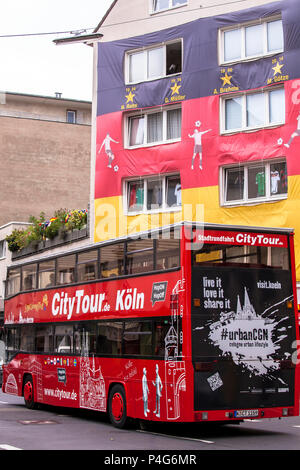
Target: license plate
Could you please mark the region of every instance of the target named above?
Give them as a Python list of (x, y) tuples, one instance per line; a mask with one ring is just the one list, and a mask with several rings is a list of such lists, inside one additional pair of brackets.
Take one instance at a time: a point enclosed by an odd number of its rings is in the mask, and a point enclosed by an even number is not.
[(234, 412), (234, 417), (239, 418), (245, 418), (254, 417), (258, 417), (259, 413), (259, 411), (257, 410), (238, 410)]

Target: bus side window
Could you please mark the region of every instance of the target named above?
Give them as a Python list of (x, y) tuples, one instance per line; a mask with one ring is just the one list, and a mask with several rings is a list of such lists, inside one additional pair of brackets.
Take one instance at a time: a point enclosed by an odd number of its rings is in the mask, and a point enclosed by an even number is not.
[(38, 287), (40, 288), (53, 287), (55, 284), (55, 260), (47, 260), (39, 263), (38, 280)]
[(37, 274), (37, 264), (30, 264), (32, 265), (27, 265), (23, 266), (22, 271), (22, 275), (23, 281), (22, 290), (29, 290), (34, 289), (36, 288)]
[(21, 351), (30, 352), (34, 352), (35, 346), (34, 344), (35, 340), (35, 329), (33, 325), (22, 325), (21, 332), (20, 345), (20, 349)]
[(20, 349), (20, 328), (12, 327), (8, 327), (6, 330), (5, 334), (6, 352), (6, 360), (9, 361), (14, 354), (14, 353)]
[(122, 340), (123, 322), (99, 322), (98, 326), (97, 347), (97, 353), (107, 355), (121, 355), (122, 349)]
[(115, 276), (119, 276), (124, 275), (124, 243), (115, 243), (107, 246), (101, 247), (100, 254), (100, 278), (107, 278)]
[(72, 283), (76, 280), (74, 278), (75, 270), (75, 266), (76, 256), (74, 255), (67, 255), (69, 256), (58, 257), (57, 262), (57, 284), (67, 284)]
[(123, 339), (123, 345), (124, 349), (123, 352), (125, 355), (152, 356), (152, 322), (148, 321), (125, 321), (125, 325)]
[(170, 326), (170, 324), (168, 320), (163, 320), (159, 321), (155, 321), (154, 326), (154, 355), (158, 357), (164, 358), (165, 354), (165, 339), (169, 330)]
[(53, 351), (53, 330), (51, 324), (50, 326), (46, 325), (38, 325), (36, 326), (35, 335), (35, 348), (36, 352), (48, 352), (48, 353)]
[(151, 271), (153, 270), (153, 240), (149, 239), (138, 239), (140, 240), (131, 241), (127, 243), (126, 263), (126, 274), (136, 274)]
[(98, 259), (98, 250), (93, 250), (85, 252), (78, 254), (77, 275), (77, 280), (78, 282), (94, 280), (98, 277), (97, 269)]
[(13, 295), (19, 292), (20, 291), (21, 269), (19, 268), (10, 268), (8, 271), (6, 285), (6, 295), (8, 296)]
[(171, 238), (169, 239), (161, 239), (157, 240), (156, 263), (156, 270), (162, 270), (169, 269), (175, 267), (180, 267), (180, 239)]
[(61, 353), (73, 353), (73, 326), (67, 325), (56, 325), (55, 327), (54, 346), (54, 352)]

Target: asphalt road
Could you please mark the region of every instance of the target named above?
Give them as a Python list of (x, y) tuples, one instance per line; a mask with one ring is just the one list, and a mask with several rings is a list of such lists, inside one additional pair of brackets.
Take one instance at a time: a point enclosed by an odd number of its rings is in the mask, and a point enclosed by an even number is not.
[[(119, 430), (111, 426), (105, 414), (95, 413), (84, 410), (75, 410), (45, 406), (37, 410), (28, 410), (24, 405), (23, 398), (4, 394), (0, 391), (0, 450), (10, 451), (19, 450), (44, 450), (52, 451), (75, 450), (101, 450), (100, 457), (104, 463), (125, 464), (134, 468), (140, 463), (147, 464), (198, 464), (204, 456), (213, 455), (214, 459), (220, 454), (214, 451), (257, 451), (300, 450), (300, 417), (246, 421), (239, 425), (225, 425), (204, 423), (198, 424), (177, 424), (167, 425), (157, 424), (145, 427), (136, 425), (131, 429)], [(118, 461), (123, 455), (127, 458), (137, 456), (138, 460)], [(155, 461), (148, 459), (155, 454), (159, 460)], [(5, 457), (2, 451), (1, 458)]]

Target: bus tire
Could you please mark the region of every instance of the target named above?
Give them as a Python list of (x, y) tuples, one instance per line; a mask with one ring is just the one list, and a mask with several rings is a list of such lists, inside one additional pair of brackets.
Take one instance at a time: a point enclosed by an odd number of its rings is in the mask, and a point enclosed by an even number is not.
[(24, 377), (23, 392), (24, 399), (25, 405), (28, 409), (35, 409), (36, 407), (36, 403), (34, 400), (34, 388), (32, 376), (28, 375)]
[(108, 406), (109, 419), (112, 425), (118, 428), (123, 428), (127, 425), (128, 421), (127, 416), (127, 408), (125, 391), (123, 386), (119, 384), (115, 384), (117, 385), (113, 385), (109, 393)]

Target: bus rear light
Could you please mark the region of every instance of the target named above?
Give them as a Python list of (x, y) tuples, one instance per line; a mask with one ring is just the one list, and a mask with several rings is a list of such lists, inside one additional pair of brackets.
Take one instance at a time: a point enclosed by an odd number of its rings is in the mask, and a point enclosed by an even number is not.
[(283, 408), (282, 411), (282, 416), (286, 417), (287, 416), (294, 416), (294, 408)]
[(199, 307), (201, 306), (201, 302), (199, 298), (195, 298), (194, 297), (193, 302), (194, 307)]
[(202, 412), (201, 415), (201, 419), (204, 420), (208, 420), (208, 412)]

